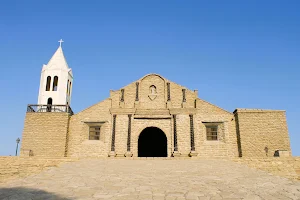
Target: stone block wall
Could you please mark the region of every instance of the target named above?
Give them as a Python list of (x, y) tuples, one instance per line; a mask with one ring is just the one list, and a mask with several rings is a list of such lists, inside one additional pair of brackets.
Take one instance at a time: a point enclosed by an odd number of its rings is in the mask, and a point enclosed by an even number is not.
[(252, 168), (254, 168), (269, 172), (274, 175), (276, 175), (292, 179), (300, 180), (300, 157), (287, 157), (283, 158), (279, 157), (275, 158), (271, 158), (236, 158), (232, 160), (241, 164), (244, 164)]
[[(168, 156), (170, 156), (174, 150), (174, 122), (173, 115), (176, 115), (177, 123), (177, 137), (178, 151), (183, 156), (188, 156), (191, 151), (190, 119), (189, 115), (193, 114), (194, 126), (194, 138), (196, 151), (198, 157), (212, 157), (231, 158), (240, 156), (247, 157), (266, 157), (265, 148), (268, 147), (268, 156), (273, 156), (276, 150), (287, 150), (289, 156), (290, 153), (289, 137), (287, 131), (285, 113), (281, 111), (267, 111), (238, 109), (234, 114), (224, 110), (203, 100), (198, 98), (198, 92), (187, 89), (156, 74), (150, 74), (118, 90), (109, 92), (111, 97), (71, 117), (70, 121), (68, 147), (67, 155), (73, 157), (107, 157), (111, 150), (112, 138), (113, 115), (116, 115), (115, 142), (115, 154), (122, 157), (127, 151), (128, 123), (128, 115), (132, 114), (131, 129), (131, 151), (135, 157), (138, 152), (138, 138), (143, 129), (149, 126), (157, 127), (163, 130), (168, 139)], [(206, 123), (217, 123), (219, 128), (219, 133), (218, 140), (214, 141), (207, 140), (206, 135)], [(89, 140), (89, 123), (101, 123), (100, 141), (95, 141)], [(155, 87), (154, 97), (150, 97), (154, 91), (150, 88), (154, 85)], [(185, 98), (183, 98), (183, 89), (185, 89)], [(138, 99), (136, 99), (136, 94), (138, 88)], [(170, 94), (168, 94), (168, 86), (170, 89)]]
[[(115, 152), (117, 155), (118, 156), (124, 156), (127, 150), (127, 145), (128, 127), (128, 115), (124, 114), (119, 114), (118, 116), (117, 114), (116, 120), (115, 139)], [(111, 141), (108, 142), (111, 143)], [(109, 150), (110, 152), (110, 149)]]
[(31, 149), (31, 156), (38, 157), (64, 157), (65, 155), (66, 140), (68, 128), (69, 121), (69, 117), (70, 117), (68, 113), (58, 112), (39, 113), (31, 112), (26, 113), (22, 139), (21, 149), (20, 154), (22, 156), (28, 157)]
[(4, 181), (13, 177), (14, 177), (18, 176), (19, 172), (19, 161), (18, 157), (14, 156), (2, 156), (4, 157), (0, 157), (0, 183)]
[[(69, 133), (68, 152), (67, 156), (74, 157), (107, 157), (109, 150), (109, 146), (111, 138), (111, 126), (112, 116), (110, 112), (111, 103), (111, 99), (107, 99), (90, 107), (70, 117)], [(101, 124), (100, 136), (100, 140), (89, 140), (89, 122), (93, 123), (97, 123)]]
[[(176, 119), (177, 137), (178, 151), (181, 155), (182, 156), (188, 156), (191, 151), (191, 141), (190, 126), (190, 122), (189, 113), (182, 113), (180, 114), (176, 114)], [(196, 135), (199, 132), (195, 131), (195, 141), (196, 151), (199, 152), (197, 148), (199, 141)], [(172, 128), (172, 138), (174, 137), (174, 133)], [(172, 120), (172, 125), (174, 122), (174, 120)], [(197, 126), (196, 122), (194, 125), (195, 126), (196, 125)], [(173, 140), (172, 143), (173, 145)]]
[[(189, 90), (184, 87), (155, 74), (150, 74), (118, 90), (109, 92), (111, 97), (71, 117), (70, 121), (68, 155), (74, 157), (107, 157), (111, 149), (112, 133), (112, 121), (113, 115), (116, 115), (115, 144), (115, 154), (122, 157), (127, 151), (128, 123), (128, 115), (132, 114), (131, 131), (131, 153), (136, 157), (138, 153), (138, 139), (142, 130), (150, 126), (157, 127), (164, 131), (168, 140), (168, 156), (170, 156), (174, 150), (174, 123), (173, 115), (176, 115), (177, 123), (177, 129), (178, 149), (182, 156), (188, 156), (191, 151), (190, 116), (188, 115), (193, 114), (195, 147), (199, 157), (238, 157), (237, 142), (234, 117), (233, 114), (202, 100), (197, 97), (198, 92)], [(217, 141), (206, 141), (206, 130), (204, 122), (216, 122), (221, 123), (220, 128), (220, 139)], [(100, 135), (103, 138), (99, 141), (92, 141), (88, 140), (89, 128), (86, 122), (103, 122)], [(155, 86), (157, 96), (151, 100), (151, 85)], [(170, 89), (170, 98), (168, 102), (168, 84)], [(138, 101), (136, 101), (136, 93), (138, 87)], [(185, 89), (185, 103), (183, 97), (183, 89)]]
[(285, 111), (264, 110), (244, 109), (237, 109), (234, 113), (237, 127), (237, 131), (239, 146), (239, 152), (240, 156), (245, 157), (273, 157), (276, 150), (283, 150), (288, 152), (288, 155), (291, 155), (291, 151), (289, 138), (287, 126), (286, 121)]
[[(149, 74), (138, 80), (118, 90), (112, 91), (110, 93), (110, 97), (112, 101), (112, 108), (126, 108), (149, 109), (163, 109), (167, 108), (168, 96), (167, 83), (171, 84), (170, 85), (170, 100), (169, 102), (172, 108), (195, 108), (195, 101), (197, 98), (197, 91), (193, 91), (186, 88), (182, 86), (168, 80), (158, 75), (154, 74)], [(150, 88), (153, 84), (156, 89), (156, 96), (152, 99), (148, 97), (151, 93)], [(136, 83), (138, 83), (138, 101), (136, 101), (136, 91), (137, 87)], [(183, 94), (182, 89), (185, 89), (185, 98), (186, 100), (183, 104)], [(124, 92), (124, 102), (119, 101), (122, 99), (122, 89)]]
[(59, 165), (60, 163), (69, 162), (73, 161), (73, 160), (66, 158), (53, 158), (29, 157), (31, 158), (12, 156), (2, 156), (4, 157), (0, 157), (0, 183), (3, 182), (16, 178), (28, 176), (29, 175), (38, 173), (45, 169), (49, 167), (54, 167)]
[[(196, 102), (197, 106), (197, 112), (195, 118), (195, 140), (198, 141), (196, 147), (197, 152), (199, 157), (219, 157), (223, 158), (230, 157), (237, 157), (238, 155), (237, 141), (235, 125), (234, 116), (233, 114), (220, 108), (205, 101), (198, 98)], [(205, 123), (219, 123), (218, 140), (212, 141), (207, 140), (206, 133), (206, 128)]]

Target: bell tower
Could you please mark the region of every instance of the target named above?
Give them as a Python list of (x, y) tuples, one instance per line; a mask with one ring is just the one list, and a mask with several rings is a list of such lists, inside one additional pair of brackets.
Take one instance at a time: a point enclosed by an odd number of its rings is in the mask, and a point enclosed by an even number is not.
[(38, 102), (39, 105), (70, 105), (71, 101), (72, 90), (73, 80), (73, 76), (71, 68), (69, 68), (62, 49), (62, 44), (63, 40), (57, 41), (60, 43), (58, 48), (46, 66), (45, 63), (42, 68), (39, 91)]

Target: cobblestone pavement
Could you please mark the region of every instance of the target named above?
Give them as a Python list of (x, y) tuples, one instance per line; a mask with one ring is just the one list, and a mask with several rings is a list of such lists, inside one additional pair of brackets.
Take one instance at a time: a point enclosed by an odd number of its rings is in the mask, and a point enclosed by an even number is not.
[(71, 163), (66, 163), (57, 168), (52, 168), (36, 175), (0, 184), (0, 199), (10, 200), (15, 199), (22, 199), (26, 200), (33, 199), (80, 199), (84, 200), (105, 199), (116, 199), (129, 200), (134, 199), (149, 200), (173, 200), (238, 199), (258, 200), (259, 199), (300, 199), (300, 181), (292, 181), (288, 179), (271, 175), (265, 172), (249, 168), (229, 161), (219, 160), (132, 160), (119, 159), (113, 160), (96, 160), (83, 160)]

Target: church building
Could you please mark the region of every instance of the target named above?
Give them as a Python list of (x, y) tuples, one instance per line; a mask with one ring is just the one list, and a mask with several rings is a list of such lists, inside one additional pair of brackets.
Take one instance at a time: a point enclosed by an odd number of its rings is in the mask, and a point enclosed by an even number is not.
[(214, 158), (257, 157), (291, 156), (290, 141), (287, 126), (285, 111), (281, 110), (239, 109), (229, 112), (198, 97), (198, 91), (189, 89), (157, 74), (149, 74), (117, 90), (111, 90), (108, 98), (77, 113), (73, 113), (71, 106), (71, 101), (73, 85), (73, 74), (67, 63), (61, 46), (62, 40), (60, 40), (60, 45), (48, 63), (42, 67), (38, 99), (38, 103), (28, 105), (24, 125), (20, 156), (25, 157), (74, 157), (78, 158), (93, 157), (183, 157)]

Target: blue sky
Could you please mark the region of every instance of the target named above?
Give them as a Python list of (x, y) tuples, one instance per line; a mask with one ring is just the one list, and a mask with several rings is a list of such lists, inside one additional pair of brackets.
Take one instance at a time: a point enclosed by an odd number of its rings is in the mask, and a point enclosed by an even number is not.
[(41, 65), (47, 63), (59, 45), (57, 41), (62, 38), (64, 40), (63, 49), (69, 65), (73, 70), (74, 78), (72, 102), (71, 107), (77, 112), (108, 97), (110, 89), (118, 89), (143, 76), (148, 73), (158, 73), (170, 80), (190, 88), (199, 90), (199, 97), (231, 112), (236, 108), (257, 108), (286, 110), (293, 155), (300, 156), (300, 133), (299, 129), (300, 99), (300, 1), (295, 1), (181, 1), (177, 0), (167, 1), (58, 1), (54, 0), (50, 1), (7, 1), (1, 2), (0, 11), (0, 83), (1, 91), (0, 106), (0, 155), (14, 155), (17, 137), (21, 137), (27, 104), (37, 104)]

